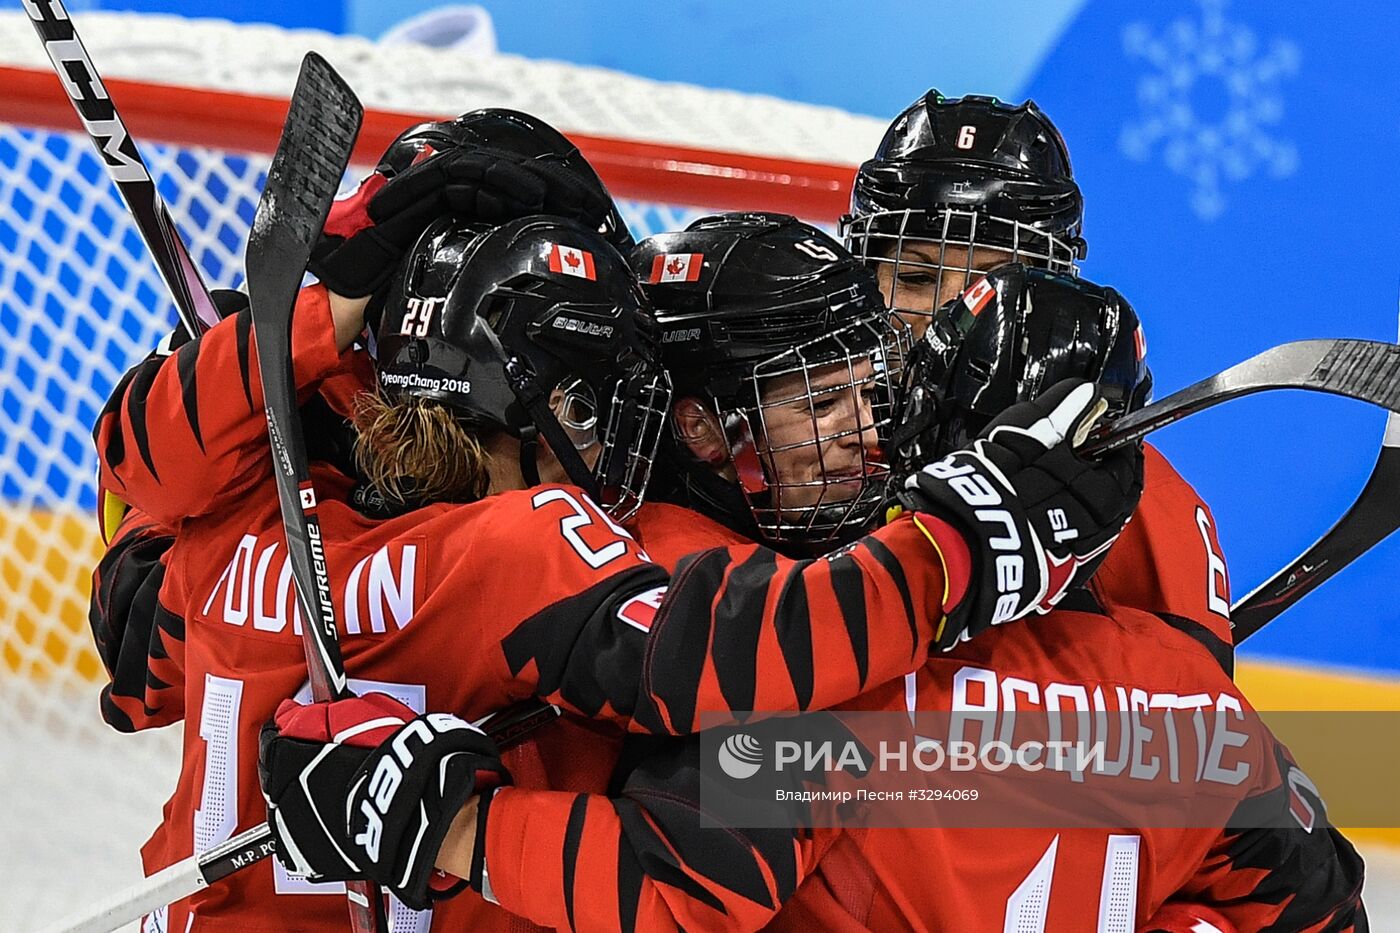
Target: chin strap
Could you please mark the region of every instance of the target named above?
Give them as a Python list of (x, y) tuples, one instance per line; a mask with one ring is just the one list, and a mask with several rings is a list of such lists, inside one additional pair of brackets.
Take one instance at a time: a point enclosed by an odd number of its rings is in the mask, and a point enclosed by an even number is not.
[(521, 429), (519, 461), (521, 475), (527, 487), (539, 485), (541, 481), (538, 470), (539, 433), (534, 424)]
[(549, 407), (531, 366), (522, 358), (514, 356), (505, 361), (505, 371), (513, 392), (533, 424), (533, 428), (523, 429), (521, 433), (521, 471), (526, 484), (532, 486), (540, 483), (537, 464), (538, 438), (542, 436), (573, 483), (583, 489), (595, 502), (599, 502), (599, 492), (596, 480)]

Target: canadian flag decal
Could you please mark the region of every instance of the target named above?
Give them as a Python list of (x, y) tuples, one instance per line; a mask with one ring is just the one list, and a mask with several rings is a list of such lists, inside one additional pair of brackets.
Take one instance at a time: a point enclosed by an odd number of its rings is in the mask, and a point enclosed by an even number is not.
[(684, 254), (667, 254), (659, 255), (654, 258), (649, 279), (650, 284), (676, 282), (692, 282), (698, 280), (703, 262), (703, 253), (686, 253)]
[(549, 271), (596, 281), (596, 272), (593, 254), (588, 251), (556, 243), (551, 246), (549, 261)]
[(1147, 349), (1145, 336), (1140, 322), (1134, 332), (1134, 343), (1136, 359), (1140, 361), (1145, 359)]
[(994, 286), (984, 277), (964, 292), (963, 301), (973, 316), (980, 313), (995, 292)]
[(667, 591), (667, 586), (659, 586), (636, 595), (621, 605), (617, 611), (617, 615), (620, 620), (644, 632), (650, 632), (654, 619)]

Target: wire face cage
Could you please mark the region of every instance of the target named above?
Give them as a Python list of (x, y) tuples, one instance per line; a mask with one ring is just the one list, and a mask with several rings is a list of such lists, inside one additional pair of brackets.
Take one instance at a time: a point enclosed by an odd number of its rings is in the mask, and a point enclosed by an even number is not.
[(837, 542), (863, 531), (877, 515), (885, 496), (889, 472), (882, 450), (888, 443), (895, 395), (910, 346), (910, 332), (883, 313), (857, 321), (821, 338), (801, 344), (756, 365), (748, 381), (748, 405), (718, 413), (727, 433), (731, 456), (760, 532), (770, 541), (818, 545)]
[(978, 275), (1004, 263), (1015, 262), (1068, 275), (1078, 275), (1076, 248), (1071, 242), (1022, 222), (989, 216), (981, 211), (950, 209), (936, 210), (879, 211), (843, 219), (841, 233), (850, 252), (874, 268), (890, 307), (921, 331), (936, 310), (971, 286)]
[[(640, 508), (669, 416), (672, 393), (669, 375), (640, 364), (632, 376), (618, 381), (609, 409), (608, 423), (602, 433), (602, 450), (598, 467), (600, 487), (609, 493), (608, 511), (615, 520), (625, 523)], [(569, 423), (568, 405), (561, 422), (570, 435), (579, 434), (578, 422)], [(572, 406), (576, 411), (584, 406)]]

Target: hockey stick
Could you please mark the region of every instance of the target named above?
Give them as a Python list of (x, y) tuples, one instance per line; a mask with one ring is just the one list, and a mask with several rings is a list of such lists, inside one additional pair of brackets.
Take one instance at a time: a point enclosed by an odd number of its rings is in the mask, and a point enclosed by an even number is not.
[[(250, 234), (246, 256), (251, 313), (277, 490), (294, 581), (303, 617), (302, 634), (313, 698), (318, 701), (340, 699), (349, 693), (338, 641), (336, 617), (298, 408), (291, 357), (291, 326), (296, 297), (315, 243), (343, 178), (363, 116), (362, 106), (350, 88), (324, 59), (312, 51), (305, 56)], [(346, 886), (352, 929), (357, 933), (382, 933), (387, 929), (383, 899), (378, 887), (366, 882), (349, 882)]]
[(1400, 444), (1400, 414), (1391, 412), (1379, 457), (1359, 497), (1330, 530), (1296, 559), (1231, 607), (1234, 643), (1239, 644), (1400, 527)]
[(1093, 454), (1123, 447), (1163, 427), (1221, 403), (1250, 394), (1277, 389), (1300, 389), (1339, 395), (1400, 412), (1400, 345), (1353, 339), (1324, 339), (1291, 342), (1276, 346), (1115, 421), (1084, 445), (1084, 453)]
[(260, 861), (272, 853), (275, 844), (268, 824), (264, 823), (234, 837), (198, 856), (179, 862), (146, 878), (136, 886), (117, 893), (94, 906), (45, 928), (43, 933), (106, 933), (138, 920), (147, 914), (190, 895), (242, 868)]
[(1156, 429), (1230, 399), (1266, 390), (1292, 388), (1332, 393), (1390, 409), (1380, 457), (1358, 499), (1328, 532), (1308, 550), (1232, 607), (1233, 642), (1237, 645), (1400, 527), (1400, 407), (1400, 346), (1360, 340), (1309, 340), (1279, 345), (1115, 422), (1085, 447), (1089, 453), (1115, 448), (1140, 438)]
[(1388, 418), (1380, 452), (1372, 471), (1356, 501), (1327, 532), (1301, 555), (1232, 606), (1233, 639), (1236, 644), (1246, 639), (1400, 527), (1400, 414), (1392, 412)]
[(193, 338), (220, 321), (220, 315), (130, 135), (95, 68), (61, 0), (21, 0), (36, 29), (60, 81), (129, 210), (175, 302), (178, 315), (187, 333)]
[[(196, 893), (209, 885), (255, 864), (272, 855), (275, 848), (274, 836), (268, 824), (262, 823), (207, 851), (174, 864), (82, 911), (44, 928), (39, 933), (108, 933), (138, 920), (150, 912)], [(526, 702), (488, 717), (477, 724), (502, 749), (510, 747), (536, 728), (554, 720), (558, 714), (558, 708), (546, 704)]]

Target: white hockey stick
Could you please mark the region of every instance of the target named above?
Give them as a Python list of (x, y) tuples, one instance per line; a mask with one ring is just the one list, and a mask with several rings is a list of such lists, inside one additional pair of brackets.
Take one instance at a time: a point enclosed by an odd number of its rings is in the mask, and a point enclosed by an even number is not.
[(265, 823), (232, 838), (208, 851), (175, 864), (150, 876), (137, 885), (114, 894), (98, 904), (86, 908), (42, 929), (40, 933), (107, 933), (194, 893), (247, 865), (255, 863), (271, 854), (274, 846), (271, 832)]

